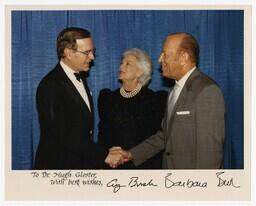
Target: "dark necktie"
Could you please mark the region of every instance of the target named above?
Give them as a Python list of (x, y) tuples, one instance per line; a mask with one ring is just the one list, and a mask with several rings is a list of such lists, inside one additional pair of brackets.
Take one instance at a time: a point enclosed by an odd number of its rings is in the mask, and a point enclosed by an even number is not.
[(81, 79), (82, 81), (85, 77), (85, 74), (81, 72), (77, 73), (74, 73), (75, 76), (78, 81), (80, 82)]

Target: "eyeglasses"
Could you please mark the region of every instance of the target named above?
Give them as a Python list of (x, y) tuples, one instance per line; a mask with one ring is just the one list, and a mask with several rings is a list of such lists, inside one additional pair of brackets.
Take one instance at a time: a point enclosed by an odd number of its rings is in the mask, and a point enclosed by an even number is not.
[(93, 49), (85, 51), (81, 51), (73, 49), (75, 51), (83, 54), (87, 56), (91, 53), (95, 56), (96, 52), (96, 48), (93, 48)]

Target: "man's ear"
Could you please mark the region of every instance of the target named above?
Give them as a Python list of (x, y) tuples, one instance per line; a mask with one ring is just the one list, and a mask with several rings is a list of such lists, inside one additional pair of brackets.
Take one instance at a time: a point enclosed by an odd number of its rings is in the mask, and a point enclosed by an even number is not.
[(190, 57), (188, 53), (186, 52), (181, 52), (180, 56), (181, 64), (184, 65), (188, 63), (186, 62), (188, 62)]
[(189, 61), (190, 56), (187, 52), (184, 52), (184, 57), (187, 63), (188, 59)]
[(70, 59), (72, 54), (72, 49), (66, 48), (64, 50), (64, 57), (68, 59)]

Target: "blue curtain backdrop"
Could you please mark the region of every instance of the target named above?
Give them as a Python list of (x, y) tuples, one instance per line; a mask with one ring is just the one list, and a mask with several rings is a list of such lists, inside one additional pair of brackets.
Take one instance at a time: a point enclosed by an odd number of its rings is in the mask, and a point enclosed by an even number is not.
[(159, 71), (158, 57), (161, 51), (162, 44), (166, 36), (171, 32), (185, 31), (191, 33), (198, 39), (201, 50), (199, 68), (214, 79), (220, 86), (224, 94), (226, 105), (226, 133), (224, 163), (224, 168), (244, 168), (243, 108), (243, 37), (243, 24), (244, 14), (242, 10), (186, 10), (182, 11), (170, 10), (84, 10), (82, 11), (12, 11), (12, 18), (12, 147), (12, 169), (31, 169), (39, 138), (39, 128), (35, 100), (36, 89), (41, 78), (54, 67), (57, 62), (56, 47), (56, 37), (63, 28), (71, 26), (88, 28), (91, 32), (97, 52), (95, 63), (91, 70), (88, 82), (92, 91), (95, 105), (95, 141), (97, 141), (97, 125), (98, 121), (97, 100), (99, 92), (102, 88), (117, 89), (119, 85), (117, 78), (121, 55), (126, 48), (136, 47), (143, 49), (151, 56), (154, 67), (153, 79), (149, 87), (154, 90), (167, 89)]

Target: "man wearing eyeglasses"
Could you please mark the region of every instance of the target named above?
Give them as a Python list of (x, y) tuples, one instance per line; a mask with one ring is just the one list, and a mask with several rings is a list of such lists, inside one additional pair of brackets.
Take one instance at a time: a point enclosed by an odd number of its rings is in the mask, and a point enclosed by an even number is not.
[(95, 58), (95, 50), (90, 32), (85, 29), (71, 27), (65, 29), (58, 35), (57, 42), (57, 51), (59, 62), (41, 81), (37, 89), (36, 100), (40, 126), (40, 139), (36, 154), (35, 160), (34, 169), (94, 169), (103, 168), (104, 162), (108, 154), (108, 149), (104, 148), (93, 142), (94, 114), (92, 97), (86, 81), (86, 77), (92, 63)]

